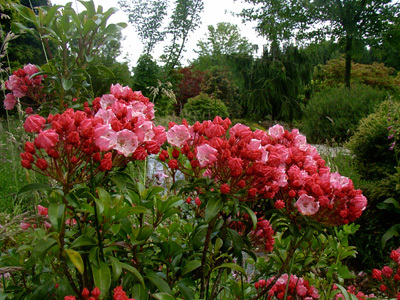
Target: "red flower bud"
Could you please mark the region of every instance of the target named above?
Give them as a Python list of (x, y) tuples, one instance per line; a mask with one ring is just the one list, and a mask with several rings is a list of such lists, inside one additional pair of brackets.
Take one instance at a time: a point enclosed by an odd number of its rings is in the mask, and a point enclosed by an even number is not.
[(169, 160), (168, 164), (169, 168), (174, 169), (178, 169), (178, 161), (174, 159), (170, 159), (172, 160)]
[(47, 169), (48, 165), (46, 160), (41, 158), (39, 158), (38, 160), (37, 158), (36, 165), (40, 170), (45, 171)]

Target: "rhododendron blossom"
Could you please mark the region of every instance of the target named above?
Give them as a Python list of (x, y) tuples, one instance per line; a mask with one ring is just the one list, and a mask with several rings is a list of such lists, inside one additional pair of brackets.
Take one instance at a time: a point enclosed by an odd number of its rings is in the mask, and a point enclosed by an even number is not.
[(196, 156), (199, 161), (200, 167), (203, 167), (211, 165), (218, 160), (216, 156), (218, 152), (215, 148), (212, 147), (207, 144), (206, 144), (198, 146), (197, 149), (197, 154)]
[(29, 77), (34, 74), (39, 72), (36, 66), (29, 64), (22, 69), (13, 72), (13, 73), (5, 83), (6, 88), (12, 92), (7, 94), (4, 101), (4, 106), (7, 111), (13, 109), (17, 102), (17, 98), (28, 97), (37, 102), (40, 103), (44, 98), (40, 91), (43, 89), (43, 76), (39, 75), (32, 78)]
[(181, 147), (184, 143), (190, 139), (190, 134), (187, 127), (183, 125), (174, 125), (167, 133), (167, 142), (176, 147)]
[[(288, 274), (283, 274), (268, 291), (268, 299), (275, 299), (274, 296), (277, 299), (283, 299), (285, 294), (288, 280), (289, 279), (288, 291), (287, 292), (288, 295), (293, 295), (297, 299), (302, 299), (306, 300), (319, 299), (319, 295), (317, 290), (313, 285), (312, 287), (306, 279), (300, 278), (295, 275), (291, 274), (289, 278)], [(262, 279), (255, 283), (255, 288), (259, 289), (267, 287), (274, 280), (274, 276), (266, 281)]]
[[(222, 193), (226, 193), (227, 189), (221, 187), (226, 183), (230, 188), (229, 193), (230, 197), (240, 197), (240, 201), (254, 201), (279, 197), (279, 207), (285, 207), (284, 212), (290, 214), (292, 219), (298, 214), (305, 215), (321, 223), (331, 226), (350, 223), (359, 217), (366, 206), (367, 201), (360, 190), (355, 190), (351, 180), (336, 173), (332, 173), (314, 147), (308, 144), (305, 139), (296, 128), (289, 132), (279, 125), (272, 126), (267, 132), (260, 130), (253, 131), (248, 127), (242, 124), (237, 124), (228, 130), (230, 123), (229, 119), (223, 120), (217, 116), (213, 121), (196, 122), (192, 127), (185, 120), (182, 125), (171, 124), (167, 134), (168, 140), (172, 146), (179, 148), (181, 153), (190, 161), (191, 170), (186, 170), (186, 164), (171, 164), (174, 169), (178, 168), (182, 173), (197, 177), (206, 176), (214, 180), (215, 185)], [(168, 157), (162, 153), (159, 158), (168, 164)]]
[[(75, 184), (87, 181), (99, 172), (109, 171), (114, 166), (125, 166), (129, 161), (137, 159), (144, 160), (149, 153), (153, 154), (158, 152), (161, 146), (166, 141), (165, 129), (155, 126), (151, 120), (154, 116), (153, 105), (140, 93), (134, 92), (129, 88), (119, 86), (113, 89), (117, 94), (106, 95), (93, 101), (93, 110), (77, 111), (70, 109), (61, 114), (51, 115), (46, 119), (37, 115), (30, 115), (23, 126), (27, 131), (39, 133), (33, 143), (27, 142), (25, 146), (25, 152), (21, 154), (21, 163), (23, 167), (34, 170), (51, 177), (62, 183), (65, 188), (69, 189)], [(141, 108), (143, 112), (139, 112), (143, 117), (140, 122), (138, 118), (133, 117), (135, 113), (133, 108), (138, 102), (142, 104)], [(133, 113), (128, 116), (128, 107)]]
[(319, 208), (319, 203), (315, 201), (315, 198), (304, 194), (305, 195), (301, 195), (295, 204), (300, 213), (302, 213), (304, 215), (313, 215), (317, 213)]

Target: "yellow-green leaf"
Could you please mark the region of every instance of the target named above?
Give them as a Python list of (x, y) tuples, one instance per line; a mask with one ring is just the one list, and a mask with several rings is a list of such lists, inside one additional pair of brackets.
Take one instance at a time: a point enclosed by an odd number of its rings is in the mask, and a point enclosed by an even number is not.
[(84, 272), (84, 265), (83, 260), (81, 256), (77, 251), (69, 249), (66, 249), (64, 250), (74, 265), (81, 274), (85, 273)]

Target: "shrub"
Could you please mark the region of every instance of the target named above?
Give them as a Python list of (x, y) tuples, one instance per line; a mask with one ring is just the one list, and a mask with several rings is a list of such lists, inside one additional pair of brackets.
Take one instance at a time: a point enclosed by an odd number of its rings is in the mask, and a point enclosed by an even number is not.
[(382, 103), (377, 107), (376, 111), (360, 121), (360, 123), (356, 131), (347, 144), (347, 147), (352, 151), (356, 168), (362, 178), (375, 181), (380, 180), (387, 176), (388, 174), (392, 174), (396, 171), (394, 167), (397, 163), (394, 151), (390, 151), (389, 149), (391, 142), (388, 138), (388, 129), (389, 125), (388, 118), (388, 114), (391, 108), (391, 104), (398, 106), (400, 105), (400, 103), (387, 100)]
[[(352, 62), (351, 77), (351, 84), (363, 84), (371, 86), (375, 88), (393, 91), (398, 91), (399, 86), (399, 82), (392, 76), (395, 70), (393, 68), (387, 67), (382, 63), (375, 62), (371, 65), (356, 63)], [(320, 90), (326, 87), (339, 86), (337, 85), (343, 84), (343, 77), (345, 66), (345, 60), (343, 57), (338, 59), (333, 59), (327, 62), (326, 65), (321, 66), (315, 77), (316, 86), (316, 90)]]
[(304, 111), (302, 122), (302, 129), (311, 142), (319, 142), (333, 139), (337, 142), (344, 142), (352, 135), (355, 130), (360, 119), (364, 118), (373, 111), (375, 105), (383, 101), (387, 96), (387, 92), (375, 90), (371, 87), (363, 85), (358, 85), (349, 90), (343, 87), (329, 88), (314, 94)]
[(190, 98), (186, 104), (184, 105), (183, 112), (184, 117), (190, 120), (196, 120), (201, 121), (205, 120), (212, 119), (216, 116), (219, 116), (225, 118), (229, 116), (228, 111), (226, 105), (222, 101), (218, 99), (214, 99), (209, 96), (202, 93), (194, 98)]

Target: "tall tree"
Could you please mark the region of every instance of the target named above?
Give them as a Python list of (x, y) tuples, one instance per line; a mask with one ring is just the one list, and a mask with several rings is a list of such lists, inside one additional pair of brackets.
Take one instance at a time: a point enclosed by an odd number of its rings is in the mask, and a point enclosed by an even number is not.
[(247, 38), (246, 38), (241, 35), (237, 25), (225, 22), (219, 22), (216, 26), (210, 25), (208, 27), (208, 31), (205, 38), (198, 41), (197, 45), (199, 49), (194, 51), (198, 54), (198, 58), (195, 61), (196, 67), (203, 70), (207, 70), (217, 65), (220, 66), (225, 66), (228, 64), (229, 56), (235, 54), (249, 55), (258, 50), (258, 46), (250, 43)]
[(208, 27), (208, 32), (205, 40), (198, 41), (197, 45), (200, 49), (196, 52), (200, 55), (228, 55), (236, 53), (237, 54), (250, 54), (257, 49), (257, 45), (254, 45), (249, 42), (248, 39), (242, 36), (241, 35), (237, 25), (226, 22), (219, 22), (216, 26), (210, 25)]
[(193, 32), (201, 23), (200, 13), (204, 10), (204, 5), (203, 0), (175, 0), (175, 8), (172, 15), (171, 21), (167, 29), (168, 34), (172, 35), (171, 43), (164, 48), (165, 55), (162, 58), (165, 64), (165, 68), (168, 75), (178, 64), (183, 53), (185, 44), (191, 32)]
[(166, 32), (162, 28), (164, 18), (167, 14), (168, 0), (118, 0), (119, 5), (128, 15), (130, 23), (135, 27), (140, 39), (144, 45), (144, 53), (148, 55), (153, 51), (157, 43), (162, 42), (165, 38)]
[(201, 22), (200, 14), (204, 8), (203, 0), (175, 0), (169, 23), (164, 29), (163, 25), (164, 19), (167, 14), (168, 4), (169, 0), (118, 0), (118, 3), (123, 10), (129, 14), (129, 21), (136, 29), (142, 41), (145, 45), (145, 54), (150, 55), (157, 44), (163, 41), (167, 38), (169, 39), (168, 45), (164, 47), (164, 54), (162, 57), (165, 67), (166, 73), (170, 73), (172, 69), (178, 65), (184, 51), (184, 48), (190, 33), (194, 31), (199, 26)]
[(255, 20), (258, 22), (257, 31), (271, 40), (290, 40), (294, 38), (297, 40), (312, 39), (330, 36), (337, 37), (344, 45), (344, 49), (346, 60), (346, 65), (344, 79), (346, 86), (350, 88), (350, 76), (353, 44), (355, 40), (367, 41), (369, 39), (379, 39), (390, 23), (399, 12), (399, 5), (397, 1), (387, 0), (337, 0), (333, 1), (321, 0), (247, 0), (245, 1), (256, 5), (255, 7), (247, 9), (243, 9), (241, 15), (246, 20)]

